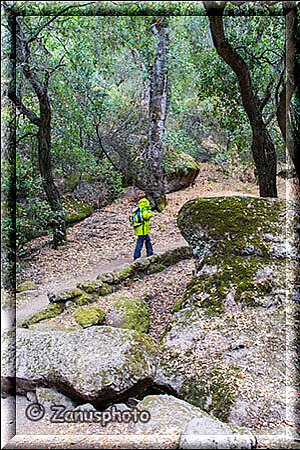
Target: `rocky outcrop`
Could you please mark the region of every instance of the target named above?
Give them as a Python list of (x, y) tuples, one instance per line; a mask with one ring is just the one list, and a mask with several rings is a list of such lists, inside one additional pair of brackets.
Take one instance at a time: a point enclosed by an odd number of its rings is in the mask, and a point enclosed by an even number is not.
[(25, 280), (25, 281), (19, 284), (16, 288), (16, 292), (19, 293), (26, 291), (30, 291), (38, 289), (37, 288), (36, 284), (31, 280)]
[[(156, 369), (158, 354), (158, 346), (153, 338), (135, 331), (123, 330), (106, 326), (88, 328), (71, 331), (33, 331), (18, 328), (16, 334), (16, 357), (15, 362), (13, 349), (4, 353), (3, 386), (8, 393), (15, 377), (17, 394), (25, 395), (27, 391), (32, 391), (41, 386), (54, 389), (80, 403), (88, 402), (96, 406), (124, 399), (133, 391), (136, 395), (152, 384)], [(14, 373), (14, 362), (16, 369)]]
[(286, 400), (285, 393), (286, 306), (293, 298), (293, 277), (297, 254), (293, 237), (287, 234), (286, 224), (288, 205), (284, 200), (245, 197), (198, 198), (185, 204), (178, 215), (178, 225), (183, 235), (192, 248), (196, 264), (196, 277), (189, 283), (183, 296), (174, 306), (174, 319), (169, 323), (162, 340), (164, 351), (156, 377), (156, 384), (175, 391), (179, 397), (225, 421), (238, 426), (261, 427), (261, 421), (266, 427), (279, 422), (285, 417)]
[(256, 448), (256, 438), (248, 430), (244, 430), (233, 427), (219, 421), (212, 417), (204, 416), (192, 419), (185, 427), (180, 439), (179, 448), (183, 449), (251, 449)]

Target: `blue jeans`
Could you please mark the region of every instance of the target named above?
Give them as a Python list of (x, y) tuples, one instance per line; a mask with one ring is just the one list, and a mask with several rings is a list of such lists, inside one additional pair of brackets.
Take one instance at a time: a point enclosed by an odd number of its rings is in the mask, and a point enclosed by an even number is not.
[(148, 235), (141, 235), (139, 236), (138, 236), (136, 245), (134, 253), (134, 259), (140, 258), (141, 256), (141, 252), (144, 242), (145, 242), (146, 249), (147, 253), (147, 256), (149, 256), (153, 255), (153, 251), (151, 243), (150, 236)]

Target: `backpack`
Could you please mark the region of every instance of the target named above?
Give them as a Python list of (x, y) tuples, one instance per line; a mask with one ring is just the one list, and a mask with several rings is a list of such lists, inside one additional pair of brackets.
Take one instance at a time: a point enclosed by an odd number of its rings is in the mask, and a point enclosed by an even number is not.
[(138, 207), (139, 208), (135, 208), (129, 217), (129, 222), (134, 228), (138, 227), (142, 225), (143, 221), (141, 214), (140, 208)]

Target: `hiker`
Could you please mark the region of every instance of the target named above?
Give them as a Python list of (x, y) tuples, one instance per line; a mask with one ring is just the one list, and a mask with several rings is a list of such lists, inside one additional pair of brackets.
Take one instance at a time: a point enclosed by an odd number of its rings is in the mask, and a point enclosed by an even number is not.
[(132, 213), (129, 218), (129, 222), (134, 228), (135, 235), (137, 236), (137, 241), (134, 253), (134, 260), (141, 257), (141, 252), (144, 242), (146, 247), (147, 256), (153, 255), (153, 251), (151, 242), (149, 234), (149, 220), (153, 214), (151, 210), (150, 203), (146, 198), (142, 198), (138, 203), (138, 207), (134, 209)]

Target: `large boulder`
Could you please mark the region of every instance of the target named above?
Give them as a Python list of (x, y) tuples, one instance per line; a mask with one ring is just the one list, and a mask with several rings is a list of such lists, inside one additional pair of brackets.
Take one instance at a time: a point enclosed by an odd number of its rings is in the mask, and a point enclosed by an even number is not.
[(189, 201), (179, 210), (177, 221), (182, 234), (192, 248), (198, 266), (205, 255), (233, 254), (239, 256), (249, 256), (282, 259), (295, 256), (294, 250), (291, 242), (287, 242), (286, 226), (287, 214), (287, 202), (283, 200), (249, 197), (217, 197), (213, 198), (201, 198)]
[(295, 234), (288, 234), (286, 224), (290, 209), (284, 200), (246, 197), (197, 198), (185, 204), (180, 211), (178, 217), (179, 228), (192, 249), (196, 264), (196, 277), (189, 283), (183, 296), (173, 307), (174, 317), (166, 328), (162, 341), (163, 351), (161, 363), (156, 375), (156, 384), (174, 390), (179, 397), (225, 421), (238, 426), (249, 426), (255, 428), (268, 427), (281, 423), (285, 416), (286, 406), (285, 390), (286, 386), (286, 307), (293, 302), (293, 275), (297, 260)]
[(16, 382), (16, 391), (22, 395), (40, 386), (53, 388), (79, 403), (88, 402), (96, 406), (124, 399), (134, 391), (136, 395), (152, 384), (156, 368), (158, 352), (158, 345), (153, 338), (135, 331), (123, 330), (106, 326), (95, 327), (69, 331), (40, 331), (21, 329), (16, 329), (16, 358), (14, 362), (14, 353), (11, 339), (4, 354), (3, 386), (9, 393), (9, 387), (13, 385), (14, 377)]
[(139, 435), (176, 435), (177, 448), (253, 448), (256, 442), (255, 438), (248, 430), (227, 425), (198, 408), (184, 401), (169, 395), (149, 395), (137, 404), (136, 407), (139, 411), (144, 411), (145, 419), (147, 419), (146, 412), (148, 413), (148, 420), (142, 420), (138, 421), (130, 427), (129, 431)]
[(165, 192), (169, 193), (181, 190), (186, 188), (192, 184), (195, 180), (198, 175), (200, 170), (199, 166), (197, 162), (192, 156), (182, 152), (178, 154), (168, 152), (168, 158), (170, 159), (168, 162), (164, 177), (164, 182)]

